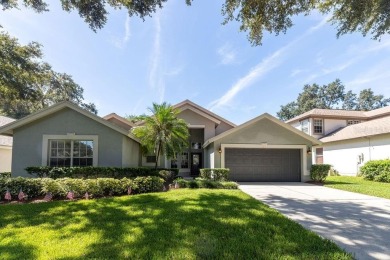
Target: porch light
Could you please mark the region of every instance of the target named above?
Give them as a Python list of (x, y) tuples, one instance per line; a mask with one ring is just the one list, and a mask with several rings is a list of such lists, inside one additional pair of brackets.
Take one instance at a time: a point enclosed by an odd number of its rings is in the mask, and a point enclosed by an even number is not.
[(220, 155), (222, 153), (222, 149), (220, 147), (218, 151)]
[(307, 154), (311, 154), (312, 152), (310, 147), (308, 147), (307, 150)]

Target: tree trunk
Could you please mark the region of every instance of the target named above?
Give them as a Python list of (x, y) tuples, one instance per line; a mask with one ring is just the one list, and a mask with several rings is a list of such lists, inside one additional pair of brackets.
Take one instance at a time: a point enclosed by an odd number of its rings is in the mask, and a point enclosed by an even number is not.
[(157, 171), (159, 159), (161, 146), (161, 142), (159, 142), (156, 156), (155, 168)]

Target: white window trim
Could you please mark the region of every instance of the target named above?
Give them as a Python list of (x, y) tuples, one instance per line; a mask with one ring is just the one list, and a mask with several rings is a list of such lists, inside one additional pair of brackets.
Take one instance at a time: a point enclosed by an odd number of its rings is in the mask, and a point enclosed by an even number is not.
[[(324, 119), (320, 118), (313, 118), (313, 134), (315, 135), (319, 135), (324, 134)], [(315, 126), (316, 128), (315, 122), (316, 120), (320, 120), (322, 123), (322, 131), (320, 132), (315, 132)]]
[(222, 152), (221, 155), (221, 168), (225, 168), (225, 148), (248, 148), (269, 149), (301, 149), (301, 182), (307, 181), (309, 177), (310, 176), (309, 171), (307, 168), (307, 146), (305, 145), (271, 145), (266, 143), (262, 143), (260, 144), (221, 144), (221, 148)]
[(82, 135), (68, 134), (66, 135), (43, 135), (42, 148), (42, 166), (47, 166), (48, 160), (48, 154), (49, 140), (89, 140), (93, 141), (93, 166), (98, 166), (98, 136), (96, 135)]

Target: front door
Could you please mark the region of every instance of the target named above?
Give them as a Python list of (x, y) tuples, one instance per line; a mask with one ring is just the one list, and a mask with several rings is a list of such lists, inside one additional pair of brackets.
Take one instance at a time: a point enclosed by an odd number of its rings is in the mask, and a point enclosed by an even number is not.
[(202, 166), (202, 154), (200, 153), (192, 153), (191, 156), (191, 175), (199, 175), (200, 171), (200, 169)]

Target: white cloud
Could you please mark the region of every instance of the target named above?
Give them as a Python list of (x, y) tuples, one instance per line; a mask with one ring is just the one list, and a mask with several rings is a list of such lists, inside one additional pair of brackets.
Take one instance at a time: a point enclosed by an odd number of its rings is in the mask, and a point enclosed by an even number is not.
[(126, 46), (129, 41), (131, 36), (130, 23), (130, 18), (128, 14), (126, 12), (126, 18), (124, 24), (124, 34), (122, 38), (116, 37), (112, 37), (111, 41), (114, 45), (116, 47), (120, 49), (122, 49)]
[(225, 43), (224, 45), (217, 49), (217, 53), (220, 57), (220, 63), (224, 65), (228, 65), (236, 62), (236, 52), (229, 43)]
[(164, 75), (169, 76), (176, 76), (180, 74), (184, 69), (184, 66), (178, 66), (176, 67), (175, 67), (165, 72)]
[(161, 65), (160, 66), (161, 60), (161, 17), (159, 11), (155, 16), (155, 24), (154, 43), (153, 48), (151, 52), (151, 62), (149, 74), (149, 84), (152, 89), (157, 91), (159, 100), (161, 102), (163, 101), (165, 93), (165, 83), (163, 79)]
[(243, 77), (238, 80), (223, 96), (209, 104), (210, 110), (213, 110), (217, 108), (228, 104), (238, 93), (252, 84), (257, 80), (275, 68), (281, 63), (282, 59), (282, 55), (286, 50), (290, 46), (286, 44), (286, 46), (278, 50), (271, 55), (264, 59), (254, 67)]
[(292, 70), (291, 74), (290, 72), (290, 77), (294, 77), (301, 73), (307, 71), (303, 69), (297, 69), (299, 68)]
[(223, 106), (228, 106), (235, 97), (240, 92), (246, 88), (252, 85), (252, 84), (277, 67), (283, 62), (287, 55), (287, 50), (288, 50), (299, 41), (318, 30), (325, 25), (328, 18), (327, 17), (316, 25), (310, 28), (303, 34), (292, 41), (288, 44), (276, 51), (264, 59), (254, 67), (250, 69), (248, 73), (237, 81), (226, 93), (219, 98), (213, 101), (209, 105), (209, 109), (214, 110), (219, 108)]

